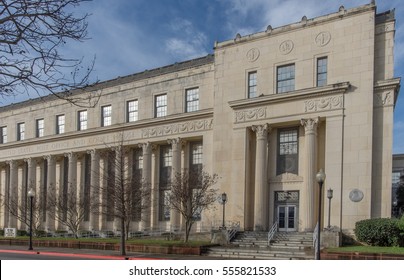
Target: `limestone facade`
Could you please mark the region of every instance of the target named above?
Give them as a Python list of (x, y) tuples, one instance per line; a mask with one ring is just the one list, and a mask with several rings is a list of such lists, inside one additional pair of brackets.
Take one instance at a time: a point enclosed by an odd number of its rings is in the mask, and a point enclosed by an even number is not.
[[(18, 198), (24, 204), (28, 187), (34, 187), (38, 196), (43, 197), (47, 186), (55, 185), (59, 191), (67, 184), (75, 186), (78, 195), (85, 195), (87, 187), (105, 183), (99, 173), (109, 165), (103, 153), (123, 135), (124, 144), (131, 152), (127, 160), (133, 164), (141, 159), (142, 178), (150, 182), (152, 197), (149, 210), (142, 213), (142, 221), (132, 222), (132, 230), (170, 230), (181, 227), (182, 221), (178, 213), (165, 211), (162, 201), (165, 170), (186, 170), (196, 160), (209, 173), (219, 174), (218, 190), (227, 193), (226, 221), (240, 223), (241, 229), (266, 231), (275, 223), (283, 231), (312, 231), (317, 222), (318, 188), (315, 176), (321, 167), (326, 173), (325, 190), (331, 188), (334, 194), (331, 207), (331, 224), (343, 230), (353, 230), (356, 221), (373, 217), (387, 217), (391, 215), (391, 194), (393, 112), (400, 83), (393, 73), (393, 56), (395, 21), (393, 11), (377, 14), (375, 4), (370, 4), (347, 10), (342, 7), (335, 13), (312, 19), (303, 18), (300, 22), (277, 28), (268, 27), (266, 31), (214, 44), (214, 54), (97, 84), (86, 91), (100, 93), (99, 102), (92, 108), (81, 108), (51, 97), (40, 100), (30, 100), (0, 108), (0, 189), (4, 199)], [(119, 227), (115, 221), (101, 215), (91, 214), (82, 224), (82, 230), (115, 230)], [(196, 228), (214, 224), (222, 215), (220, 205), (202, 214)], [(26, 227), (9, 213), (3, 203), (0, 214), (0, 227)], [(44, 230), (60, 230), (59, 223), (45, 217)], [(326, 224), (328, 215), (327, 192), (323, 191), (324, 211), (321, 223)]]

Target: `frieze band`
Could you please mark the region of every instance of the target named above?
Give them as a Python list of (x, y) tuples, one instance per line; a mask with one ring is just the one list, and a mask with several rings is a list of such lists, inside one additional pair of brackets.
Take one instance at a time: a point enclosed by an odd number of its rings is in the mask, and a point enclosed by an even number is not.
[(209, 130), (213, 128), (213, 119), (209, 119), (205, 120), (201, 120), (191, 121), (183, 123), (178, 124), (168, 125), (152, 128), (147, 128), (142, 130), (142, 138), (148, 138), (174, 134), (198, 131)]

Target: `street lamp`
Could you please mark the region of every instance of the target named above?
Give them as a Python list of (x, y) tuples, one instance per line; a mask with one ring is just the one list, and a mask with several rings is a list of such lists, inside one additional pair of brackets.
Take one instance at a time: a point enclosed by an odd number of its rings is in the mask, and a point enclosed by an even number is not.
[(328, 217), (328, 229), (332, 228), (331, 227), (330, 224), (330, 220), (331, 204), (331, 200), (333, 197), (333, 191), (332, 189), (328, 189), (327, 192), (327, 197), (329, 201)]
[(29, 246), (28, 250), (33, 250), (32, 243), (32, 229), (33, 211), (33, 199), (35, 195), (35, 192), (31, 187), (27, 194), (30, 200), (30, 214), (29, 231)]
[(227, 195), (226, 193), (222, 193), (221, 198), (221, 199), (223, 206), (223, 216), (222, 225), (222, 229), (226, 229), (225, 222), (225, 205), (227, 201)]
[(320, 170), (316, 175), (316, 179), (319, 185), (319, 200), (318, 217), (317, 240), (317, 244), (316, 259), (319, 260), (320, 260), (320, 243), (321, 237), (320, 239), (321, 225), (321, 214), (322, 204), (321, 206), (322, 198), (322, 189), (324, 181), (325, 181), (326, 175), (323, 170), (324, 169), (320, 169)]

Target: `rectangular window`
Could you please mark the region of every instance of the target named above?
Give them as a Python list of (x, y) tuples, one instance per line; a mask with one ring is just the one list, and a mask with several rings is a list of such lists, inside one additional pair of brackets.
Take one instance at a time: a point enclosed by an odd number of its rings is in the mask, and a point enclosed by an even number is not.
[(257, 97), (257, 72), (256, 71), (248, 73), (248, 98), (252, 98)]
[(155, 117), (163, 117), (167, 115), (167, 95), (165, 94), (161, 95), (159, 95), (155, 96)]
[(101, 125), (102, 127), (109, 126), (112, 124), (112, 106), (110, 105), (106, 106), (101, 107), (101, 115), (102, 113), (101, 120)]
[(192, 88), (194, 89), (190, 89), (186, 90), (186, 112), (191, 112), (198, 111), (199, 109), (199, 88)]
[(56, 134), (61, 134), (65, 132), (65, 115), (60, 115), (56, 116)]
[(323, 86), (327, 85), (327, 57), (317, 58), (317, 86)]
[(293, 64), (289, 64), (291, 65), (286, 65), (277, 67), (277, 93), (281, 93), (293, 91), (295, 88), (295, 65)]
[(279, 130), (278, 135), (278, 147), (277, 170), (277, 175), (284, 173), (289, 173), (298, 174), (298, 128), (289, 128), (285, 129)]
[[(200, 188), (202, 184), (202, 180), (203, 176), (202, 171), (202, 165), (203, 147), (201, 142), (190, 142), (190, 172), (192, 172), (190, 179), (190, 186), (192, 186), (192, 191), (193, 197), (192, 199), (196, 205), (200, 204), (197, 197), (200, 197)], [(201, 220), (201, 215), (202, 209), (199, 208), (194, 211), (193, 215), (193, 219), (197, 221)], [(195, 207), (190, 207), (193, 209)]]
[(24, 140), (25, 138), (25, 123), (18, 123), (17, 126), (17, 141)]
[[(143, 181), (142, 179), (143, 161), (143, 153), (142, 149), (133, 149), (132, 181), (132, 185), (131, 192), (132, 199), (130, 205), (132, 206), (130, 215), (132, 221), (137, 221), (137, 222), (141, 221), (141, 214), (142, 206), (141, 206), (144, 201), (142, 203), (142, 193), (141, 193)], [(143, 205), (143, 209), (144, 207), (147, 205)]]
[(170, 220), (170, 208), (168, 202), (168, 197), (170, 194), (170, 186), (172, 167), (172, 150), (170, 145), (160, 146), (160, 171), (159, 177), (160, 199), (160, 220), (165, 221)]
[(43, 137), (44, 135), (44, 119), (40, 119), (36, 120), (36, 137)]
[(1, 144), (3, 144), (7, 143), (7, 127), (3, 126), (5, 127), (1, 127), (0, 130), (0, 138)]
[(88, 120), (87, 115), (87, 111), (85, 110), (83, 111), (79, 111), (78, 114), (78, 130), (86, 130), (87, 128), (87, 124)]
[(138, 120), (138, 100), (127, 101), (127, 122), (133, 122)]

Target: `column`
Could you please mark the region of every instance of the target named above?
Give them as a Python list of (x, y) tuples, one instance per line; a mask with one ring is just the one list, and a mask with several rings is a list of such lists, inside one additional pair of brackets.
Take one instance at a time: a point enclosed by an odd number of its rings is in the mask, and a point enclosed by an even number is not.
[(306, 200), (305, 202), (307, 211), (305, 215), (303, 215), (304, 219), (304, 227), (306, 231), (313, 231), (315, 224), (315, 204), (314, 206), (315, 199), (314, 199), (316, 183), (315, 179), (317, 162), (317, 129), (319, 118), (313, 119), (301, 119), (301, 125), (304, 126), (305, 132), (305, 155), (304, 159), (305, 163), (305, 186)]
[(255, 176), (255, 182), (254, 205), (254, 231), (263, 231), (268, 230), (267, 211), (268, 213), (267, 180), (267, 160), (268, 154), (267, 150), (269, 127), (267, 123), (263, 125), (256, 125), (252, 126), (252, 130), (256, 133), (256, 153)]
[(17, 163), (15, 160), (11, 160), (7, 162), (9, 165), (9, 184), (8, 188), (9, 198), (8, 209), (9, 207), (8, 214), (8, 222), (7, 227), (16, 228), (17, 226), (17, 220), (16, 216), (18, 213), (18, 199), (17, 180), (18, 182), (17, 175)]
[(93, 149), (87, 152), (91, 155), (91, 163), (90, 188), (89, 207), (87, 208), (90, 213), (89, 218), (90, 216), (89, 223), (89, 230), (93, 231), (99, 229), (99, 213), (96, 211), (94, 211), (94, 205), (98, 205), (100, 198), (100, 161), (99, 150)]
[[(52, 155), (48, 155), (44, 157), (47, 161), (47, 195), (54, 197), (56, 196), (56, 161), (54, 156)], [(49, 231), (54, 231), (55, 229), (55, 221), (53, 218), (51, 213), (56, 210), (54, 209), (47, 209), (46, 222), (46, 230)]]
[(151, 212), (151, 218), (152, 230), (154, 231), (159, 230), (159, 187), (157, 183), (157, 178), (159, 170), (158, 165), (157, 167), (158, 162), (157, 157), (158, 157), (157, 150), (158, 152), (157, 145), (152, 145), (151, 150), (151, 199), (152, 203)]
[[(183, 141), (182, 142), (180, 138), (176, 138), (174, 139), (170, 139), (169, 138), (168, 143), (172, 145), (172, 165), (171, 180), (175, 180), (176, 174), (181, 172), (181, 153)], [(173, 230), (179, 230), (180, 228), (180, 214), (177, 210), (173, 209), (171, 209), (170, 216), (170, 220), (171, 226)]]
[[(28, 158), (23, 160), (27, 163), (28, 170), (27, 175), (27, 191), (28, 191), (32, 188), (35, 192), (36, 190), (36, 160), (32, 158)], [(37, 195), (36, 193), (35, 195)]]
[(151, 200), (151, 188), (152, 166), (152, 144), (149, 142), (145, 143), (139, 144), (139, 147), (142, 148), (143, 155), (143, 159), (142, 180), (145, 185), (142, 189), (146, 189), (146, 194), (144, 200), (142, 200), (141, 213), (141, 218), (142, 224), (141, 229), (146, 230), (150, 229), (151, 225), (151, 209), (152, 205)]

